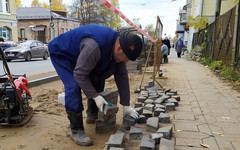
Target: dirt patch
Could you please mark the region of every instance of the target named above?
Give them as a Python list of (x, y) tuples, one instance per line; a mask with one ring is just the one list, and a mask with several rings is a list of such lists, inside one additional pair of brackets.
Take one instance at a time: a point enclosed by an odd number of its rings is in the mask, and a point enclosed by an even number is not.
[[(95, 125), (91, 125), (85, 124), (86, 114), (84, 110), (84, 121), (86, 133), (90, 136), (94, 143), (94, 145), (90, 147), (80, 147), (75, 144), (70, 138), (69, 120), (68, 121), (64, 106), (58, 103), (58, 94), (64, 92), (64, 88), (62, 82), (59, 80), (45, 84), (35, 87), (29, 89), (32, 95), (32, 100), (30, 104), (34, 109), (34, 114), (30, 121), (25, 125), (21, 127), (13, 128), (0, 127), (0, 150), (31, 150), (35, 149), (40, 150), (58, 150), (81, 149), (89, 149), (102, 150), (105, 146), (111, 134), (114, 134), (122, 123), (122, 106), (118, 105), (120, 109), (117, 115), (117, 127), (110, 132), (102, 134), (95, 134)], [(131, 97), (131, 106), (136, 102), (136, 98), (140, 95), (132, 92), (136, 89), (140, 83), (141, 78), (141, 74), (133, 73), (129, 73), (129, 77)], [(113, 77), (110, 77), (106, 82), (105, 90), (117, 89), (115, 82)], [(149, 80), (152, 75), (151, 73), (146, 73), (144, 79), (142, 87)], [(83, 93), (83, 103), (86, 110), (87, 100)]]

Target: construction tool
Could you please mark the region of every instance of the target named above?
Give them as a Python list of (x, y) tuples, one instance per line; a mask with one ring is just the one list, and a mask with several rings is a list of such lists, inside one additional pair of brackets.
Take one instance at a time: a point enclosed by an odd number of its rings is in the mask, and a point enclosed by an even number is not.
[(151, 44), (150, 50), (149, 48), (147, 59), (145, 63), (143, 74), (142, 73), (140, 84), (134, 91), (134, 93), (140, 93), (142, 84), (146, 70), (146, 68), (148, 63), (152, 48), (153, 45), (153, 41)]
[(25, 74), (23, 75), (13, 75), (11, 74), (6, 60), (3, 52), (1, 47), (0, 50), (0, 56), (3, 62), (3, 69), (5, 73), (6, 74), (0, 75), (0, 126), (18, 126), (23, 125), (32, 117), (33, 113), (33, 108), (29, 106), (29, 102), (27, 101), (31, 100), (31, 95), (27, 87), (29, 85)]

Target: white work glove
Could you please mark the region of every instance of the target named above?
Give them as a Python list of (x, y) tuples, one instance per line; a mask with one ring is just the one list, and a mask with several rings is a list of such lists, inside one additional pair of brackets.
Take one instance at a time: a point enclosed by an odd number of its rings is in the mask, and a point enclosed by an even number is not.
[(106, 111), (104, 109), (105, 105), (108, 105), (108, 103), (102, 96), (98, 95), (97, 97), (93, 98), (93, 99), (95, 102), (100, 111), (104, 113), (105, 115), (106, 113)]
[(123, 116), (125, 116), (127, 114), (135, 119), (138, 119), (139, 117), (139, 115), (137, 111), (130, 106), (123, 106)]

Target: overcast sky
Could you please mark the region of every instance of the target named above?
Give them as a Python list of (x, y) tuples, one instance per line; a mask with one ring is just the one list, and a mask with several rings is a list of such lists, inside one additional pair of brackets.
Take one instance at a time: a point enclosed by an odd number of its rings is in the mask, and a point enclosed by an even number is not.
[[(153, 25), (155, 29), (156, 23), (156, 17), (159, 16), (163, 24), (163, 34), (170, 35), (173, 37), (176, 29), (176, 20), (178, 19), (179, 9), (179, 8), (184, 6), (186, 4), (186, 0), (135, 0), (119, 0), (120, 8), (121, 12), (134, 23), (133, 19), (138, 20), (141, 25), (142, 25), (143, 29), (146, 25), (153, 24)], [(32, 0), (22, 0), (22, 5), (25, 6), (30, 7)], [(63, 4), (69, 5), (69, 0), (63, 0)], [(39, 2), (49, 2), (49, 0), (39, 0)]]

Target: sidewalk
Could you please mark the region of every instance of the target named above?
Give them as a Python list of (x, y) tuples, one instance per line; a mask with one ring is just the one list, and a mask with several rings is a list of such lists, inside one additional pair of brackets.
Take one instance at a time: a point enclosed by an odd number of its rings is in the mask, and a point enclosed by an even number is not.
[(179, 105), (173, 113), (171, 122), (174, 126), (173, 135), (176, 144), (175, 149), (180, 150), (199, 150), (203, 149), (220, 150), (240, 150), (240, 93), (233, 90), (225, 83), (219, 79), (207, 68), (198, 62), (188, 61), (184, 58), (177, 58), (177, 53), (172, 49), (169, 59), (169, 63), (161, 65), (161, 69), (163, 70), (163, 75), (167, 77), (166, 86), (175, 90), (177, 90), (181, 98)]

